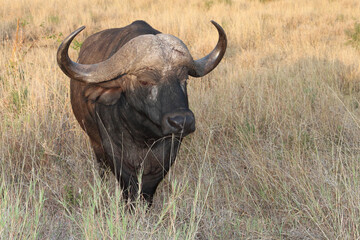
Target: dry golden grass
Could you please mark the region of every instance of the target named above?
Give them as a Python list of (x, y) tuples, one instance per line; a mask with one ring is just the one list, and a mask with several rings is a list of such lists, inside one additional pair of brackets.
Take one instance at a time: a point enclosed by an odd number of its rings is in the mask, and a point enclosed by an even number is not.
[[(358, 0), (286, 0), (260, 1), (256, 0), (128, 1), (95, 0), (63, 1), (39, 1), (2, 0), (0, 21), (0, 239), (266, 239), (360, 239), (360, 61), (359, 50), (360, 34), (355, 27), (360, 15), (360, 4)], [(76, 38), (80, 43), (88, 36), (102, 29), (124, 26), (138, 19), (143, 19), (160, 31), (177, 36), (186, 43), (195, 58), (201, 57), (213, 48), (217, 40), (216, 29), (208, 22), (213, 19), (222, 25), (228, 35), (229, 45), (224, 59), (212, 73), (202, 79), (190, 79), (189, 86), (190, 103), (197, 120), (197, 131), (185, 139), (175, 165), (158, 189), (153, 207), (148, 213), (141, 203), (135, 213), (129, 214), (125, 209), (115, 178), (104, 184), (100, 183), (92, 151), (86, 136), (79, 127), (72, 113), (69, 100), (69, 81), (56, 64), (55, 55), (58, 46), (65, 36), (83, 24), (88, 28)], [(75, 60), (78, 52), (72, 49), (71, 54)]]

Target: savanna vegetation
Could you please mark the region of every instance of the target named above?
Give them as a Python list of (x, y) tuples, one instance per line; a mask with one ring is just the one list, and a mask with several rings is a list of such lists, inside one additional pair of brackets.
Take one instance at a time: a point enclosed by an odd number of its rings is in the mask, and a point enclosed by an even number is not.
[[(111, 0), (45, 1), (1, 0), (0, 14), (0, 239), (360, 239), (360, 2), (356, 0), (263, 0), (119, 1)], [(209, 21), (214, 20), (223, 26), (228, 36), (228, 48), (224, 59), (212, 73), (201, 79), (190, 79), (188, 86), (190, 105), (196, 117), (197, 131), (185, 139), (174, 166), (159, 187), (150, 210), (140, 200), (134, 212), (129, 211), (114, 176), (104, 183), (100, 180), (89, 141), (72, 114), (69, 97), (69, 80), (56, 65), (56, 50), (63, 38), (83, 24), (87, 27), (76, 39), (72, 46), (71, 55), (75, 60), (85, 37), (103, 29), (124, 26), (137, 19), (143, 19), (162, 32), (175, 35), (184, 41), (195, 58), (201, 58), (215, 46), (218, 34)]]

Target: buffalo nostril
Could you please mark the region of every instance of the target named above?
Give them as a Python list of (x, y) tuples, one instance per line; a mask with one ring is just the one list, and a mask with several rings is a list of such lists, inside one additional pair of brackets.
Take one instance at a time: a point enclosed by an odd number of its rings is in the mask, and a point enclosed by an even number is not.
[(181, 116), (176, 116), (174, 117), (169, 117), (168, 120), (169, 125), (178, 130), (181, 130), (183, 127), (185, 123), (186, 120), (187, 119)]
[(162, 124), (162, 131), (164, 135), (173, 134), (177, 134), (181, 133), (183, 137), (195, 131), (195, 119), (193, 113), (190, 111), (180, 111), (174, 113), (166, 114), (163, 119)]

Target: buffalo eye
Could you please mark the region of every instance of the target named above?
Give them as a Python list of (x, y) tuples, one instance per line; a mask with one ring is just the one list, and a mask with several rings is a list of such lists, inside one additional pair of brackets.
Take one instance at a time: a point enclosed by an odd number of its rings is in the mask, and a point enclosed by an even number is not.
[(150, 81), (139, 80), (140, 85), (145, 86), (151, 86), (156, 85), (154, 82)]
[(140, 79), (139, 83), (144, 86), (150, 85), (150, 83), (146, 81), (141, 81)]

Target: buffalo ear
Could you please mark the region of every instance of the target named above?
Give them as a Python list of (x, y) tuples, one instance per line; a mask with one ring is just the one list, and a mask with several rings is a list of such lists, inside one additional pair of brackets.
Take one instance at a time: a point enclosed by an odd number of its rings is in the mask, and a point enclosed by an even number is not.
[(84, 97), (89, 101), (93, 103), (99, 103), (105, 105), (113, 105), (117, 103), (121, 96), (121, 94), (126, 88), (128, 84), (132, 82), (136, 79), (136, 75), (122, 75), (110, 81), (108, 81), (102, 82), (98, 84), (89, 84), (86, 89), (84, 93)]
[(111, 88), (103, 91), (103, 92), (98, 99), (97, 102), (106, 105), (113, 105), (117, 103), (121, 96), (122, 90), (121, 88)]
[(113, 105), (117, 103), (121, 96), (122, 90), (123, 89), (119, 87), (113, 88), (105, 88), (98, 86), (91, 86), (85, 90), (85, 94), (84, 95), (87, 100), (92, 102), (94, 103), (98, 103), (106, 105)]

